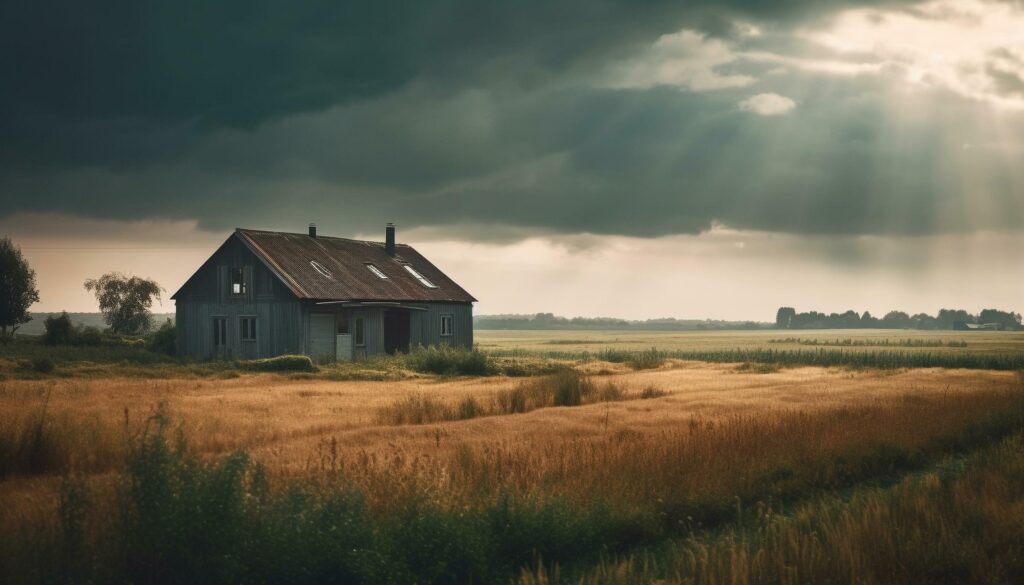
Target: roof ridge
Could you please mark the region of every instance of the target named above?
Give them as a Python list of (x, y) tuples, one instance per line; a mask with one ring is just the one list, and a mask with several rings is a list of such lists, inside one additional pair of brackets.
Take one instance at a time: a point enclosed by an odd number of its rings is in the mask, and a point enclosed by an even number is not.
[[(307, 233), (295, 232), (289, 232), (236, 227), (235, 232), (268, 234), (281, 235), (286, 235), (306, 237), (310, 237)], [(336, 236), (318, 235), (314, 238), (318, 239), (341, 240), (350, 242), (372, 244), (384, 246), (386, 242), (374, 240), (363, 240)], [(403, 247), (412, 247), (407, 243), (396, 243), (396, 246)]]

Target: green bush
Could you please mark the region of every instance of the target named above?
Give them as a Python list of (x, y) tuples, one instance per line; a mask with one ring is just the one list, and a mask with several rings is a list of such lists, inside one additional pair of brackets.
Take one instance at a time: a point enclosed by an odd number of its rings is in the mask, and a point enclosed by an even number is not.
[(255, 371), (276, 372), (315, 372), (319, 370), (308, 356), (300, 355), (282, 355), (277, 357), (261, 359), (240, 361), (239, 364), (243, 368)]
[(55, 369), (55, 364), (51, 358), (43, 356), (42, 357), (38, 357), (31, 360), (31, 367), (33, 371), (40, 373), (52, 373)]
[(176, 344), (176, 331), (175, 324), (171, 319), (167, 319), (155, 332), (150, 335), (147, 341), (147, 347), (152, 351), (163, 353), (169, 355), (176, 355), (177, 351)]
[(487, 354), (477, 349), (470, 350), (444, 345), (427, 347), (419, 346), (413, 349), (405, 358), (406, 366), (417, 372), (441, 375), (467, 375), (486, 376), (498, 373), (498, 369)]
[(103, 334), (99, 328), (92, 326), (84, 326), (77, 329), (73, 336), (73, 341), (74, 345), (96, 347), (104, 344), (104, 338)]
[(59, 315), (52, 315), (47, 317), (44, 322), (45, 331), (42, 337), (43, 341), (46, 345), (63, 345), (71, 343), (74, 332), (74, 328), (71, 320), (67, 312), (63, 312)]
[(632, 354), (627, 361), (628, 365), (634, 370), (659, 368), (665, 362), (666, 356), (655, 348)]

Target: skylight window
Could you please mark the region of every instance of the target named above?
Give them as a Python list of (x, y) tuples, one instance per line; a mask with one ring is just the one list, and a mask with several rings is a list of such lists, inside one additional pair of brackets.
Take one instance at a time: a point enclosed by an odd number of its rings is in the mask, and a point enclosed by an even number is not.
[(371, 272), (377, 276), (382, 279), (389, 279), (378, 267), (373, 264), (367, 263), (366, 266)]
[(310, 260), (310, 265), (318, 272), (325, 277), (331, 279), (333, 278), (331, 272), (325, 268), (322, 264), (314, 260)]
[(437, 286), (430, 281), (416, 270), (410, 265), (404, 263), (405, 270), (415, 277), (421, 284), (428, 288), (437, 288)]

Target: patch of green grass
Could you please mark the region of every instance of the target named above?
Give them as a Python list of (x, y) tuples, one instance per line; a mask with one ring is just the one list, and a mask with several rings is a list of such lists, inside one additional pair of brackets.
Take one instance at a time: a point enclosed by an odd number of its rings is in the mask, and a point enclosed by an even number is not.
[(304, 355), (284, 355), (276, 357), (261, 359), (240, 361), (238, 364), (241, 368), (254, 371), (271, 372), (317, 372), (318, 368), (313, 363), (309, 357)]
[(466, 349), (443, 345), (425, 347), (419, 346), (411, 350), (404, 358), (404, 362), (408, 368), (416, 372), (450, 376), (466, 375), (471, 376), (485, 376), (498, 374), (499, 370), (489, 356), (484, 352), (477, 349)]

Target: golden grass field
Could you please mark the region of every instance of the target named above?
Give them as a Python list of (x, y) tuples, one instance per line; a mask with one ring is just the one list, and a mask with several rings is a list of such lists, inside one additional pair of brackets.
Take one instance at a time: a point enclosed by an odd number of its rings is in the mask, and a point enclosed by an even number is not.
[[(501, 376), (449, 378), (410, 374), (406, 379), (381, 381), (339, 381), (291, 378), (274, 374), (249, 374), (227, 379), (186, 375), (157, 379), (130, 377), (63, 377), (0, 380), (0, 439), (17, 442), (17, 434), (37, 432), (44, 407), (46, 432), (52, 433), (56, 463), (39, 473), (11, 473), (0, 478), (0, 534), (16, 534), (55, 515), (63, 468), (78, 471), (101, 493), (111, 493), (115, 475), (124, 467), (130, 436), (137, 436), (161, 403), (193, 450), (206, 459), (244, 449), (265, 466), (273, 486), (340, 469), (382, 510), (394, 505), (396, 493), (415, 487), (450, 505), (462, 506), (511, 486), (522, 493), (556, 493), (582, 501), (602, 494), (616, 501), (651, 498), (662, 492), (696, 498), (755, 491), (749, 476), (782, 465), (814, 475), (817, 463), (867, 444), (891, 443), (912, 451), (990, 412), (1008, 409), (1019, 400), (1024, 380), (1018, 371), (919, 369), (880, 370), (803, 367), (765, 369), (673, 360), (649, 371), (593, 360), (574, 365), (589, 378), (633, 392), (652, 387), (667, 393), (657, 398), (538, 409), (528, 413), (417, 425), (382, 423), (381, 410), (414, 395), (453, 405), (470, 396), (482, 400), (529, 381)], [(1022, 351), (1024, 334), (931, 332), (717, 332), (671, 333), (479, 331), (476, 338), (482, 349), (599, 351), (610, 346), (628, 349), (730, 348), (766, 345), (770, 340), (798, 336), (804, 339), (931, 339), (966, 341), (967, 347), (941, 348), (945, 351)], [(548, 581), (544, 570), (526, 580)], [(608, 565), (599, 571), (626, 570)]]

